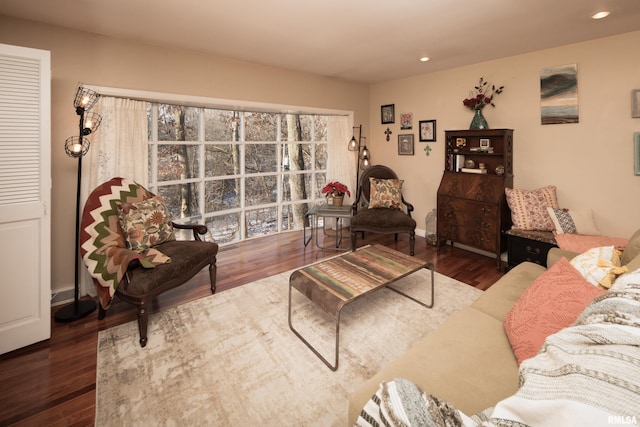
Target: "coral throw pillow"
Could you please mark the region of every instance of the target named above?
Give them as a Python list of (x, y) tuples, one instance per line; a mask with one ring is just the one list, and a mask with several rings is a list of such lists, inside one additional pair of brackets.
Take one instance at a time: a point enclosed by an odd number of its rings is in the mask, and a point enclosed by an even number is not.
[(369, 208), (382, 208), (401, 209), (402, 197), (401, 193), (403, 184), (403, 180), (395, 179), (381, 179), (370, 177), (370, 195)]
[(540, 276), (526, 289), (507, 314), (504, 321), (504, 328), (519, 364), (523, 361), (536, 355), (544, 343), (546, 337), (572, 324), (589, 303), (597, 297), (607, 292), (588, 283), (576, 269), (563, 257), (548, 270)]
[(555, 186), (551, 185), (533, 190), (526, 190), (505, 188), (505, 192), (508, 205), (511, 210), (513, 229), (530, 230), (551, 231), (555, 228), (547, 210), (547, 207), (558, 208), (557, 195), (557, 190)]
[(151, 247), (167, 241), (175, 240), (173, 229), (170, 219), (169, 213), (161, 196), (154, 196), (154, 197), (135, 203), (120, 203), (118, 207), (118, 212), (120, 221), (128, 247), (135, 251), (141, 252)]

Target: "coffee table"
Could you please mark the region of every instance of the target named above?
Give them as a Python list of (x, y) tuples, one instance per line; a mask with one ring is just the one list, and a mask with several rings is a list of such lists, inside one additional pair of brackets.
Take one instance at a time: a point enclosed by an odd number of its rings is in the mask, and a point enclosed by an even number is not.
[[(339, 331), (341, 311), (345, 306), (381, 288), (386, 287), (427, 308), (432, 308), (434, 303), (434, 269), (432, 264), (381, 245), (373, 245), (311, 265), (295, 271), (290, 275), (289, 288), (288, 321), (290, 329), (333, 371), (337, 370), (339, 359)], [(317, 306), (335, 318), (335, 361), (332, 365), (326, 358), (295, 329), (292, 323), (292, 288), (295, 288)], [(423, 268), (431, 270), (431, 303), (427, 304), (388, 285)]]

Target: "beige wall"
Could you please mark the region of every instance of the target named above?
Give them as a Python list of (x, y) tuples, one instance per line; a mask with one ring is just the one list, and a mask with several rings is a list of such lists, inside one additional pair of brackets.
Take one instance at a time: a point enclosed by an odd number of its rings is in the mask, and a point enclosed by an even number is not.
[[(494, 99), (496, 108), (488, 107), (483, 112), (491, 128), (514, 128), (514, 184), (516, 188), (531, 189), (550, 184), (557, 185), (560, 207), (579, 209), (592, 208), (599, 231), (607, 235), (627, 237), (640, 226), (640, 176), (634, 176), (633, 153), (633, 133), (640, 130), (640, 119), (630, 117), (631, 90), (640, 88), (640, 31), (587, 42), (415, 77), (376, 84), (371, 86), (370, 137), (373, 163), (384, 163), (397, 170), (406, 183), (406, 198), (415, 205), (418, 228), (425, 229), (424, 217), (436, 204), (436, 193), (443, 170), (445, 130), (468, 129), (473, 113), (461, 103), (482, 75), (493, 84), (506, 86), (504, 92)], [(542, 68), (577, 63), (578, 70), (579, 124), (542, 125), (540, 121), (539, 73)], [(419, 120), (437, 119), (437, 142), (419, 143), (416, 129)], [(395, 104), (396, 123), (389, 126), (393, 133), (390, 142), (386, 142), (384, 132), (387, 125), (380, 125), (380, 105)], [(414, 133), (416, 142), (414, 156), (397, 156), (397, 137), (398, 133)], [(414, 131), (401, 132), (398, 116), (401, 112), (413, 112)], [(428, 158), (423, 151), (425, 144), (433, 148)]]
[[(515, 132), (514, 170), (516, 187), (529, 189), (548, 184), (558, 185), (560, 204), (564, 207), (593, 209), (598, 227), (606, 234), (626, 237), (640, 226), (640, 177), (633, 175), (633, 131), (640, 131), (640, 119), (632, 119), (630, 113), (630, 90), (640, 88), (640, 58), (637, 54), (640, 31), (627, 34), (416, 77), (376, 84), (369, 86), (191, 52), (146, 45), (17, 20), (0, 15), (0, 43), (50, 50), (52, 61), (52, 200), (52, 289), (62, 289), (73, 285), (73, 212), (75, 205), (76, 162), (64, 155), (63, 142), (77, 130), (77, 118), (71, 105), (77, 83), (200, 96), (355, 111), (355, 124), (361, 123), (375, 163), (387, 164), (396, 170), (406, 182), (406, 198), (415, 205), (419, 229), (425, 230), (424, 216), (436, 205), (436, 193), (443, 168), (445, 129), (467, 129), (472, 112), (462, 106), (462, 100), (481, 76), (498, 85), (505, 85), (505, 91), (495, 99), (496, 107), (485, 109), (485, 115), (492, 128), (513, 128)], [(580, 124), (540, 126), (539, 95), (539, 72), (541, 68), (574, 63), (578, 65)], [(380, 125), (380, 105), (395, 103), (397, 117), (401, 112), (413, 112), (414, 130), (419, 120), (437, 119), (437, 142), (420, 143), (415, 132), (415, 156), (397, 156), (397, 135), (401, 133), (398, 119), (390, 127), (393, 133), (389, 142), (384, 139), (385, 125)], [(424, 154), (424, 144), (432, 146), (430, 157)]]
[(354, 111), (354, 120), (368, 128), (369, 104), (367, 85), (242, 62), (208, 55), (129, 42), (15, 19), (0, 15), (0, 43), (43, 49), (51, 51), (52, 73), (52, 244), (52, 289), (56, 290), (73, 287), (74, 222), (77, 162), (64, 154), (64, 140), (77, 132), (78, 120), (72, 107), (77, 83), (217, 98)]

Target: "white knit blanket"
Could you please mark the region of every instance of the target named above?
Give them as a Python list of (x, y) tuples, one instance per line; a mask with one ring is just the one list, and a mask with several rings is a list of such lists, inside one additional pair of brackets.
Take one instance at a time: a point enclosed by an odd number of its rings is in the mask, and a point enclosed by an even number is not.
[(630, 284), (619, 290), (613, 290), (598, 298), (588, 306), (573, 325), (548, 337), (538, 355), (523, 362), (520, 368), (520, 388), (516, 394), (500, 402), (493, 408), (471, 418), (429, 395), (422, 390), (419, 400), (414, 392), (402, 393), (412, 388), (406, 386), (406, 380), (396, 380), (382, 384), (375, 399), (370, 400), (358, 421), (358, 425), (379, 425), (402, 426), (418, 425), (451, 426), (457, 425), (474, 426), (600, 426), (619, 424), (640, 425), (640, 285)]

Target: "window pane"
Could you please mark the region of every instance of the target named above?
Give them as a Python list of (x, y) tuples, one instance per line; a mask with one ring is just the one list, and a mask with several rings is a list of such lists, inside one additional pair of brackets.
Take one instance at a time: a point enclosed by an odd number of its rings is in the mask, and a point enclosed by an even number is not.
[(303, 222), (307, 219), (304, 215), (307, 213), (310, 208), (310, 204), (306, 203), (301, 203), (303, 204), (283, 205), (282, 222), (282, 231), (293, 230), (299, 230), (303, 228)]
[(225, 215), (215, 216), (207, 219), (206, 225), (212, 234), (217, 244), (227, 243), (240, 240), (240, 213), (231, 213)]
[(276, 144), (245, 144), (245, 173), (249, 174), (252, 173), (277, 172), (277, 149)]
[[(311, 141), (311, 139), (313, 120), (312, 116), (306, 115), (284, 114), (280, 116), (282, 121), (281, 128), (281, 141)], [(289, 138), (290, 134), (290, 129), (294, 129), (291, 135), (291, 139)]]
[(158, 141), (196, 141), (200, 139), (198, 137), (200, 124), (200, 118), (197, 108), (162, 104), (158, 104)]
[(277, 232), (277, 207), (271, 207), (269, 208), (264, 208), (246, 211), (246, 233), (248, 238), (252, 237), (261, 236), (272, 234)]
[(205, 184), (205, 212), (207, 213), (236, 208), (240, 208), (240, 179), (226, 179), (207, 182)]
[(158, 145), (157, 174), (159, 181), (186, 179), (198, 177), (199, 171), (199, 147), (195, 145)]
[(237, 131), (240, 120), (236, 115), (235, 117), (233, 111), (216, 110), (210, 109), (204, 109), (205, 131), (205, 141), (238, 141), (237, 134), (234, 138), (234, 130)]
[(316, 191), (315, 196), (318, 197), (323, 197), (322, 190), (326, 183), (326, 173), (322, 172), (323, 173), (318, 173), (314, 174), (315, 178), (316, 186)]
[(245, 178), (245, 202), (247, 206), (253, 206), (262, 204), (275, 203), (277, 200), (277, 180), (276, 176), (271, 175), (267, 176), (249, 177)]
[(240, 173), (240, 145), (236, 144), (207, 144), (205, 147), (205, 177), (212, 177), (230, 175), (236, 175)]
[(147, 122), (148, 126), (148, 140), (151, 141), (152, 139), (152, 113), (154, 106), (152, 103), (146, 103)]
[(293, 175), (283, 175), (283, 197), (282, 201), (293, 201), (304, 200), (311, 197), (311, 174), (297, 174)]
[(279, 114), (271, 113), (244, 112), (245, 122), (245, 141), (276, 141), (277, 118)]
[(314, 116), (314, 136), (313, 141), (327, 141), (327, 130), (328, 116)]
[(315, 168), (318, 169), (326, 169), (327, 161), (327, 144), (316, 144), (315, 159)]
[(198, 204), (199, 197), (198, 186), (194, 183), (187, 184), (177, 184), (173, 185), (159, 186), (158, 190), (158, 194), (164, 198), (166, 206), (170, 213), (172, 219), (176, 219), (196, 216), (200, 215), (200, 210)]

